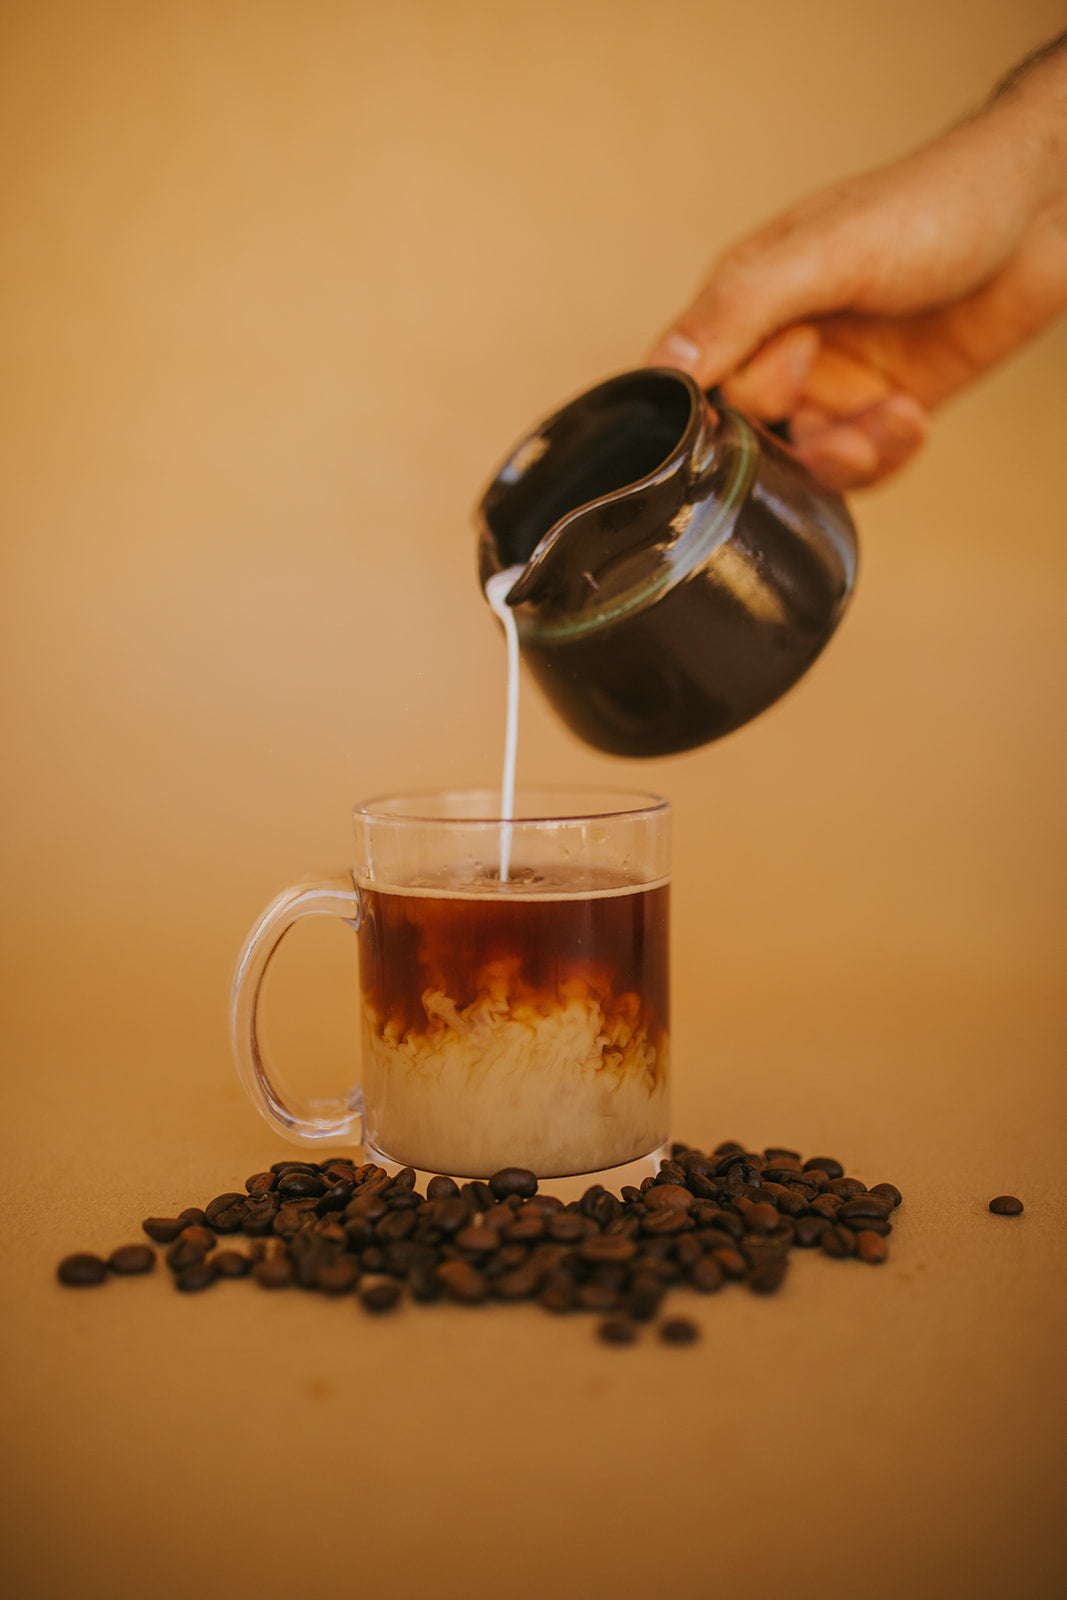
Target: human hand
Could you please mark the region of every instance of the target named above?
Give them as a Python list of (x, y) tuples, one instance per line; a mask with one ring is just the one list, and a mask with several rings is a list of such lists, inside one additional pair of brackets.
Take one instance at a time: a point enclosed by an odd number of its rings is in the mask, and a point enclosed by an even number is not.
[(729, 403), (766, 421), (787, 420), (794, 449), (814, 474), (831, 488), (850, 489), (882, 480), (911, 457), (927, 436), (930, 410), (1020, 346), (1067, 305), (1067, 50), (1056, 49), (979, 113), (930, 145), (879, 171), (843, 182), (801, 203), (726, 252), (697, 296), (650, 353), (652, 363), (684, 367), (705, 387), (718, 383)]

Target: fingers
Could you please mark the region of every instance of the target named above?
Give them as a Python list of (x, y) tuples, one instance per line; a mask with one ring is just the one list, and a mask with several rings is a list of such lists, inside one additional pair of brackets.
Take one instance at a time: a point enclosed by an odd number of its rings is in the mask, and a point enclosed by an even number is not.
[(771, 339), (737, 372), (723, 386), (724, 395), (732, 406), (761, 420), (774, 421), (790, 416), (800, 404), (807, 380), (822, 350), (819, 332), (809, 324), (798, 324)]
[(790, 425), (794, 451), (817, 480), (835, 490), (841, 491), (870, 486), (887, 478), (912, 458), (924, 443), (929, 431), (929, 416), (917, 399), (896, 391), (859, 413), (846, 418), (831, 416), (816, 406), (801, 407), (794, 415)]

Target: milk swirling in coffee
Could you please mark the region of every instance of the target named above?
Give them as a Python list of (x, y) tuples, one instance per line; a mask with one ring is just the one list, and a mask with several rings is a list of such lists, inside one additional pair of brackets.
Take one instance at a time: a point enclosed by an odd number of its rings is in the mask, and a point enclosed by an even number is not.
[(668, 886), (629, 884), (622, 875), (567, 880), (566, 871), (529, 872), (517, 860), (506, 883), (495, 873), (473, 882), (425, 881), (390, 890), (365, 889), (366, 913), (359, 931), (363, 1021), (364, 1085), (370, 1143), (406, 1165), (483, 1178), (504, 1165), (527, 1166), (545, 1177), (602, 1170), (643, 1156), (667, 1138), (668, 998), (667, 949)]

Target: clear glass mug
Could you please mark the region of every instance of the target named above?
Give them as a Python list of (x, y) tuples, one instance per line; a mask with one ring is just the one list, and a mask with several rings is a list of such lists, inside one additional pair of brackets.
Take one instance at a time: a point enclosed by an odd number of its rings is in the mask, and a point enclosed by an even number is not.
[[(621, 1184), (655, 1170), (669, 1137), (669, 802), (653, 795), (607, 791), (519, 791), (513, 820), (501, 821), (499, 790), (411, 795), (371, 801), (355, 807), (356, 863), (348, 874), (294, 885), (276, 898), (253, 927), (239, 959), (232, 992), (232, 1043), (239, 1074), (252, 1103), (282, 1134), (298, 1143), (361, 1142), (368, 1161), (465, 1178), (484, 1178), (507, 1165), (529, 1168), (543, 1178), (592, 1175)], [(362, 1038), (362, 1083), (333, 1099), (303, 1100), (287, 1089), (269, 1061), (259, 1025), (262, 979), (283, 936), (305, 915), (340, 916), (357, 934)]]

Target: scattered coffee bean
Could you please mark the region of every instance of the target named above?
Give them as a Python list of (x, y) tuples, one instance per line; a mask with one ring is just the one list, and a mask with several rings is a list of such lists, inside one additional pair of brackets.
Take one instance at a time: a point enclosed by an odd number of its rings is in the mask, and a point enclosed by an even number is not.
[(247, 1276), (251, 1270), (252, 1262), (249, 1257), (233, 1249), (221, 1249), (210, 1255), (210, 1266), (216, 1278), (234, 1279)]
[(631, 1344), (635, 1342), (638, 1336), (638, 1330), (633, 1322), (621, 1317), (615, 1317), (604, 1320), (598, 1325), (597, 1332), (598, 1337), (604, 1342), (617, 1345)]
[(450, 1177), (443, 1175), (438, 1175), (431, 1178), (427, 1185), (427, 1198), (431, 1200), (438, 1200), (458, 1196), (460, 1192), (458, 1184)]
[(522, 1197), (530, 1197), (536, 1194), (538, 1185), (537, 1176), (530, 1170), (517, 1167), (509, 1167), (497, 1171), (489, 1180), (489, 1185), (494, 1195), (499, 1199), (514, 1195)]
[(156, 1265), (156, 1252), (149, 1246), (141, 1244), (132, 1244), (115, 1249), (108, 1257), (107, 1264), (111, 1271), (120, 1275), (139, 1275), (151, 1270)]
[(441, 1262), (436, 1269), (437, 1278), (447, 1296), (462, 1303), (473, 1304), (485, 1301), (489, 1291), (488, 1280), (469, 1262), (460, 1258)]
[(1017, 1215), (1022, 1213), (1024, 1209), (1023, 1202), (1015, 1196), (1009, 1195), (1000, 1195), (990, 1200), (989, 1211), (999, 1215)]
[(59, 1280), (65, 1285), (75, 1287), (92, 1286), (106, 1281), (108, 1274), (108, 1265), (103, 1259), (93, 1254), (83, 1252), (69, 1255), (60, 1262), (57, 1272)]
[(185, 1222), (178, 1218), (153, 1217), (145, 1220), (142, 1224), (143, 1229), (151, 1238), (160, 1243), (169, 1243), (176, 1239), (186, 1226)]
[(888, 1258), (888, 1245), (884, 1237), (869, 1229), (862, 1229), (856, 1233), (855, 1244), (855, 1254), (860, 1260), (870, 1264), (881, 1264)]
[(196, 1292), (211, 1286), (216, 1280), (210, 1260), (205, 1257), (191, 1263), (175, 1274), (175, 1286), (183, 1292)]
[(385, 1281), (360, 1289), (359, 1298), (365, 1310), (372, 1313), (382, 1313), (392, 1310), (399, 1302), (401, 1295), (401, 1286), (394, 1281)]
[(822, 1172), (830, 1181), (844, 1177), (844, 1169), (840, 1162), (830, 1157), (814, 1157), (802, 1162), (802, 1171), (806, 1173), (817, 1170)]
[(700, 1335), (700, 1331), (696, 1324), (685, 1318), (672, 1318), (663, 1322), (659, 1330), (659, 1336), (664, 1342), (676, 1345), (688, 1344), (696, 1341)]
[(292, 1285), (294, 1274), (293, 1263), (287, 1257), (275, 1256), (256, 1261), (252, 1270), (252, 1276), (261, 1287), (268, 1289), (279, 1289)]

